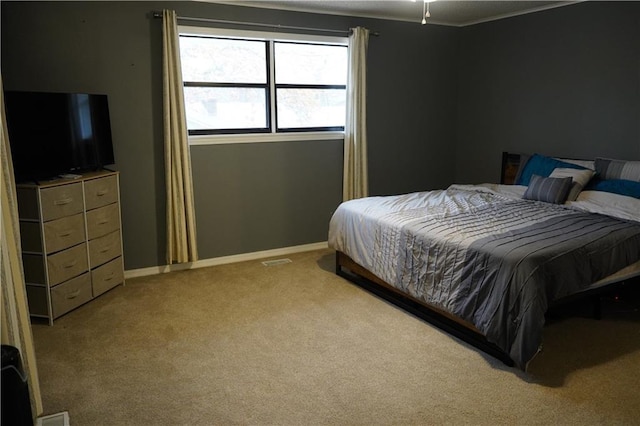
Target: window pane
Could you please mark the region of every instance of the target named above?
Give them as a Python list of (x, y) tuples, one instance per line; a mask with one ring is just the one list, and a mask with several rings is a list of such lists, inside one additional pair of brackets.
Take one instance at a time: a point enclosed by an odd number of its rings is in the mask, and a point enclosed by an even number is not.
[(191, 130), (214, 129), (234, 129), (267, 128), (266, 107), (266, 89), (246, 88), (204, 88), (184, 87), (187, 128)]
[(180, 53), (182, 65), (183, 80), (194, 82), (237, 83), (257, 83), (266, 84), (267, 78), (266, 42), (262, 41), (234, 40), (226, 39), (180, 36)]
[(345, 116), (346, 90), (342, 89), (277, 89), (278, 128), (303, 128), (326, 127), (343, 127), (345, 123)]
[(277, 84), (313, 84), (346, 85), (347, 75), (347, 46), (342, 46), (286, 43), (275, 42), (275, 71)]

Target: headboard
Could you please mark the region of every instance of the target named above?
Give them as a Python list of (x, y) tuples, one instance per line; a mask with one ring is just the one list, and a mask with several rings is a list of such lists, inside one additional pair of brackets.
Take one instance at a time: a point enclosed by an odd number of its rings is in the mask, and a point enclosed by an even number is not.
[(502, 184), (510, 185), (515, 183), (518, 172), (521, 164), (525, 163), (529, 156), (526, 154), (516, 153), (502, 152), (502, 162), (500, 182)]

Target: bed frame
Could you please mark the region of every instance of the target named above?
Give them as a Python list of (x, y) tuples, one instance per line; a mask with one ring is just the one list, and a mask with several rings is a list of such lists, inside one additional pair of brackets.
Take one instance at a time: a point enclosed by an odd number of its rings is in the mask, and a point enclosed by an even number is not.
[(336, 251), (336, 274), (356, 284), (374, 294), (456, 337), (494, 357), (511, 367), (514, 363), (510, 356), (497, 346), (487, 341), (484, 335), (472, 324), (422, 301), (416, 299), (396, 289), (355, 262), (344, 253)]
[[(355, 262), (346, 254), (336, 250), (336, 261), (335, 270), (336, 274), (435, 326), (501, 361), (511, 367), (515, 365), (509, 355), (496, 345), (488, 341), (484, 335), (472, 324), (441, 309), (412, 297), (400, 291)], [(618, 287), (626, 285), (631, 279), (640, 282), (640, 277), (637, 271), (607, 281), (605, 284), (553, 302), (549, 309), (554, 309), (567, 303), (586, 299), (592, 303), (593, 315), (595, 319), (601, 319), (601, 299), (603, 294), (615, 291)], [(523, 155), (504, 152), (502, 156), (502, 169), (500, 183), (505, 184), (512, 184), (515, 180)]]

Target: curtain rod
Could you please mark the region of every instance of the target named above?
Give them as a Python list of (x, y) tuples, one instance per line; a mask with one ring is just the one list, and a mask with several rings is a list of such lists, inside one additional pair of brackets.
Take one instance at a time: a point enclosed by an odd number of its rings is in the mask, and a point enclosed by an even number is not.
[[(209, 23), (228, 24), (248, 26), (261, 27), (276, 29), (295, 30), (312, 31), (328, 33), (326, 32), (348, 35), (352, 32), (349, 30), (339, 30), (316, 28), (291, 26), (276, 24), (268, 24), (253, 22), (247, 22), (204, 18), (198, 18), (177, 16), (177, 19), (183, 21), (204, 22)], [(162, 12), (154, 11), (152, 13), (153, 18), (162, 18)], [(370, 35), (375, 36), (379, 36), (379, 32), (370, 32)]]

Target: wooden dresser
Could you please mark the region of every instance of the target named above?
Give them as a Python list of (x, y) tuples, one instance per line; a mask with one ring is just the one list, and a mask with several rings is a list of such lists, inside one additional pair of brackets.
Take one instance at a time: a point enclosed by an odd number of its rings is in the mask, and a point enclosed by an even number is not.
[(17, 184), (17, 190), (23, 262), (30, 313), (32, 317), (46, 318), (52, 325), (54, 319), (91, 300), (124, 281), (119, 193), (119, 173), (109, 171), (99, 171), (83, 174), (74, 179), (59, 179), (33, 184)]

